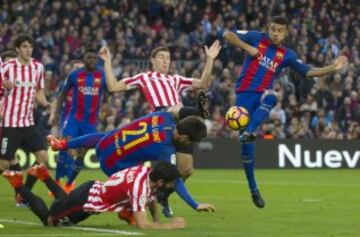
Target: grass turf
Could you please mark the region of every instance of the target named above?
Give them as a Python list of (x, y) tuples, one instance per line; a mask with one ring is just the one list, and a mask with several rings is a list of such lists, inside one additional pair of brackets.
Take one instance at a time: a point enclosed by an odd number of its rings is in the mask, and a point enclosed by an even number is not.
[[(360, 172), (356, 170), (257, 170), (257, 175), (261, 192), (266, 202), (266, 206), (262, 211), (253, 205), (250, 197), (242, 170), (197, 170), (187, 183), (189, 189), (195, 198), (204, 202), (213, 203), (218, 210), (214, 213), (198, 213), (190, 209), (175, 194), (171, 198), (171, 204), (176, 215), (185, 217), (188, 225), (186, 229), (171, 231), (158, 230), (144, 231), (128, 226), (117, 218), (115, 214), (109, 213), (93, 216), (78, 225), (80, 227), (86, 227), (143, 233), (147, 236), (252, 236), (305, 236), (360, 236), (360, 183)], [(101, 231), (97, 232), (86, 230), (40, 226), (18, 223), (5, 223), (1, 219), (27, 221), (40, 224), (39, 220), (27, 209), (15, 207), (12, 190), (4, 178), (0, 178), (0, 221), (6, 227), (0, 229), (0, 236), (83, 236), (118, 235)], [(77, 181), (79, 183), (90, 179), (99, 178), (106, 179), (100, 171), (83, 171)], [(35, 185), (34, 192), (50, 203), (45, 186), (40, 182)]]

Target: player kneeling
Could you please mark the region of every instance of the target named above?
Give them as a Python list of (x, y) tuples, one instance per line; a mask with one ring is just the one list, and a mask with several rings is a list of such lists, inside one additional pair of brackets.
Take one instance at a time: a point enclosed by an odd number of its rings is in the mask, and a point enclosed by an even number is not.
[[(84, 183), (67, 195), (54, 181), (49, 175), (45, 165), (41, 164), (30, 168), (29, 172), (36, 175), (36, 177), (43, 181), (56, 198), (49, 210), (42, 199), (31, 192), (28, 188), (23, 185), (23, 176), (22, 172), (6, 171), (2, 174), (10, 183), (29, 203), (31, 210), (42, 222), (46, 226), (54, 226), (75, 224), (86, 219), (91, 215), (109, 211), (110, 212), (117, 212), (120, 218), (126, 220), (129, 224), (134, 223), (138, 228), (145, 229), (171, 229), (184, 228), (186, 224), (184, 219), (180, 217), (174, 218), (168, 223), (160, 223), (156, 205), (156, 199), (153, 195), (157, 189), (173, 187), (176, 179), (181, 176), (175, 166), (166, 162), (160, 162), (151, 169), (140, 165), (120, 171), (114, 174), (105, 182), (94, 180)], [(150, 208), (152, 216), (154, 222), (150, 222), (147, 217), (146, 210), (147, 205)]]

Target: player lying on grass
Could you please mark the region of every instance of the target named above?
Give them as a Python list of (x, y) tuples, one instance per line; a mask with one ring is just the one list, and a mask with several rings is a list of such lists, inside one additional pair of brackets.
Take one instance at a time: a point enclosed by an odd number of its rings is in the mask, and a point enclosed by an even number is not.
[[(206, 127), (201, 118), (194, 116), (190, 116), (181, 120), (176, 124), (173, 115), (168, 112), (155, 112), (140, 118), (128, 124), (109, 132), (91, 134), (67, 141), (66, 139), (59, 140), (49, 134), (48, 139), (49, 144), (53, 150), (63, 150), (83, 147), (88, 148), (96, 147), (96, 154), (100, 162), (101, 168), (109, 177), (120, 170), (141, 164), (147, 161), (155, 161), (160, 160), (172, 163), (176, 163), (181, 174), (182, 172), (182, 166), (188, 167), (190, 160), (179, 157), (176, 158), (182, 161), (176, 162), (175, 156), (176, 146), (197, 142), (206, 137)], [(203, 203), (197, 203), (188, 192), (183, 181), (180, 177), (175, 183), (175, 190), (182, 199), (195, 210), (200, 211), (215, 211), (214, 205)]]
[[(2, 174), (20, 194), (29, 201), (29, 205), (31, 210), (41, 221), (46, 226), (56, 226), (76, 224), (86, 219), (92, 215), (104, 212), (117, 212), (120, 218), (124, 219), (142, 229), (171, 229), (184, 228), (186, 224), (184, 219), (180, 217), (174, 218), (167, 223), (160, 223), (157, 208), (156, 199), (153, 195), (156, 190), (165, 187), (170, 187), (174, 186), (175, 180), (180, 177), (180, 174), (174, 165), (167, 162), (159, 162), (152, 169), (141, 166), (137, 166), (123, 170), (113, 174), (105, 183), (98, 180), (87, 181), (68, 194), (61, 189), (49, 175), (45, 165), (42, 164), (31, 167), (28, 172), (44, 182), (56, 198), (49, 209), (41, 198), (30, 191), (27, 187), (23, 185), (23, 174), (19, 171), (6, 171)], [(147, 205), (150, 208), (153, 220), (153, 222), (148, 221), (146, 210)]]
[(270, 111), (274, 108), (278, 100), (276, 92), (272, 90), (272, 85), (274, 80), (285, 68), (290, 67), (304, 77), (317, 77), (327, 75), (343, 69), (346, 65), (348, 60), (345, 56), (338, 56), (331, 65), (320, 68), (311, 67), (300, 60), (295, 52), (291, 49), (284, 46), (288, 32), (288, 20), (282, 16), (274, 16), (270, 21), (267, 34), (256, 31), (238, 30), (235, 32), (226, 31), (223, 36), (224, 40), (228, 43), (236, 47), (244, 49), (247, 53), (244, 61), (242, 70), (236, 82), (236, 106), (240, 106), (246, 108), (250, 115), (250, 123), (240, 137), (242, 145), (241, 157), (254, 204), (258, 207), (263, 208), (265, 203), (259, 192), (256, 182), (254, 172), (255, 148), (255, 143), (256, 137), (255, 132), (260, 126), (269, 116)]

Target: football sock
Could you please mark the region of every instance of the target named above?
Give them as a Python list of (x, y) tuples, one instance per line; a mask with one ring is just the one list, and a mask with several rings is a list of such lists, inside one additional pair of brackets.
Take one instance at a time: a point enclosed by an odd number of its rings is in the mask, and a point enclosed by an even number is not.
[(193, 199), (188, 191), (185, 186), (184, 183), (181, 178), (178, 178), (175, 182), (175, 190), (178, 195), (190, 206), (194, 209), (196, 209), (197, 208), (199, 204)]
[(51, 177), (48, 177), (44, 182), (49, 190), (51, 191), (56, 199), (59, 199), (64, 197), (67, 196), (66, 192), (57, 184), (55, 182)]
[(66, 156), (68, 155), (67, 151), (59, 151), (59, 153), (56, 162), (56, 166), (55, 179), (57, 180), (61, 180), (59, 179), (65, 176), (65, 163), (67, 158)]
[(22, 185), (16, 189), (24, 199), (26, 199), (29, 203), (30, 208), (33, 213), (37, 216), (38, 216), (41, 221), (44, 225), (48, 225), (47, 221), (49, 213), (48, 209), (44, 201), (39, 197), (34, 194), (26, 187)]
[(179, 120), (180, 120), (186, 117), (193, 115), (198, 115), (199, 113), (197, 108), (196, 107), (184, 106), (181, 109), (180, 107), (179, 114)]
[(251, 133), (255, 132), (255, 131), (269, 116), (269, 114), (273, 107), (276, 105), (277, 101), (276, 96), (273, 94), (269, 94), (265, 96), (262, 103), (259, 108), (256, 109), (250, 120), (250, 122), (247, 128), (246, 127), (246, 132)]
[(243, 165), (246, 175), (248, 183), (249, 188), (251, 192), (253, 192), (257, 190), (257, 185), (255, 180), (254, 171), (254, 156), (255, 144), (253, 143), (243, 143), (242, 146), (242, 161)]
[(83, 167), (83, 157), (79, 158), (77, 158), (74, 162), (73, 164), (72, 171), (68, 180), (66, 184), (67, 185), (71, 185), (79, 173), (80, 171)]
[(109, 133), (110, 132), (101, 132), (97, 133), (94, 133), (83, 136), (73, 139), (69, 140), (67, 143), (69, 149), (72, 148), (94, 148), (98, 142), (102, 139), (102, 137)]
[(13, 165), (10, 165), (9, 169), (15, 171), (21, 171), (21, 167), (20, 167), (19, 163), (17, 163)]
[[(25, 186), (30, 190), (32, 189), (34, 185), (37, 180), (37, 177), (36, 176), (30, 175), (28, 173), (26, 180)], [(38, 165), (39, 163), (35, 161), (32, 166)]]

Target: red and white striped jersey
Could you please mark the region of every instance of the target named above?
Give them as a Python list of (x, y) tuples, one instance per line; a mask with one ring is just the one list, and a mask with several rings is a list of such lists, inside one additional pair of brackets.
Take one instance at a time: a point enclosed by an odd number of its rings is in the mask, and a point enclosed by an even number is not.
[(91, 189), (89, 190), (87, 202), (83, 206), (83, 210), (90, 212), (104, 212), (108, 211), (113, 212), (118, 212), (125, 208), (134, 212), (145, 211), (146, 206), (154, 197), (149, 186), (149, 172), (152, 170), (143, 166), (138, 166), (130, 168), (118, 172), (114, 174), (104, 183), (96, 180)]
[(3, 105), (1, 109), (1, 114), (3, 118), (1, 125), (4, 127), (26, 127), (34, 125), (33, 111), (34, 109), (36, 90), (44, 88), (44, 68), (43, 64), (32, 58), (30, 65), (22, 65), (16, 58), (2, 64), (1, 73), (2, 80), (8, 80), (14, 83), (14, 87), (4, 99)]
[(181, 104), (181, 100), (180, 93), (186, 88), (192, 86), (193, 78), (187, 78), (176, 74), (174, 75), (163, 74), (156, 72), (151, 71), (139, 74), (133, 77), (123, 79), (124, 83), (126, 84), (129, 89), (135, 88), (139, 88), (141, 90), (150, 106), (151, 112), (155, 111), (157, 107), (169, 107)]

